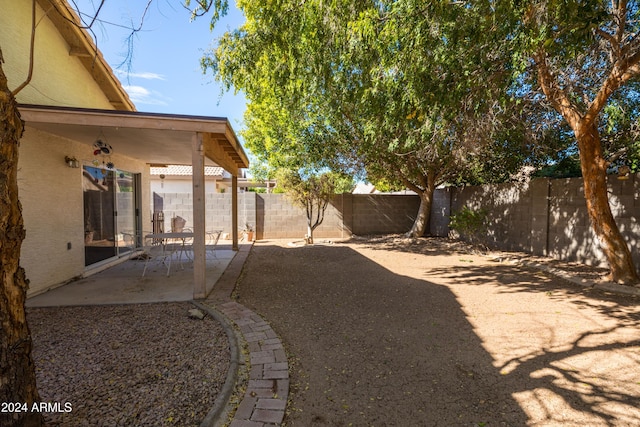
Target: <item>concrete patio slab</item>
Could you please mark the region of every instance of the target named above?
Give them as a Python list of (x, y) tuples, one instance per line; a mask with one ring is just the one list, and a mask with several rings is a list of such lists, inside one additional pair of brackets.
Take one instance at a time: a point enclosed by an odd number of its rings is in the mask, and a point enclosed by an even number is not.
[[(161, 264), (149, 264), (146, 274), (142, 277), (145, 261), (132, 259), (90, 276), (69, 283), (28, 299), (26, 307), (38, 307), (80, 305), (127, 304), (175, 301), (189, 301), (193, 299), (193, 265), (192, 261), (183, 256), (182, 261), (174, 259), (171, 266), (170, 277), (166, 276), (167, 268)], [(218, 280), (236, 254), (228, 244), (221, 244), (216, 251), (216, 258), (207, 258), (206, 271), (206, 280), (207, 294), (211, 291)]]

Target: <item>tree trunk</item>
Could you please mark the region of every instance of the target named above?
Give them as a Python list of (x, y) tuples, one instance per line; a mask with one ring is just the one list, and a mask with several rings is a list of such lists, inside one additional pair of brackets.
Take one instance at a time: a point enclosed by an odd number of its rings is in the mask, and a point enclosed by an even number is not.
[(41, 414), (36, 411), (31, 413), (32, 403), (40, 401), (36, 386), (35, 367), (31, 356), (32, 342), (26, 319), (25, 304), (28, 283), (23, 269), (19, 266), (20, 248), (25, 235), (20, 203), (18, 199), (17, 173), (18, 165), (18, 145), (24, 129), (24, 124), (19, 115), (15, 98), (8, 89), (7, 80), (2, 68), (2, 54), (0, 50), (0, 276), (2, 281), (0, 295), (0, 320), (2, 331), (0, 346), (0, 402), (26, 404), (27, 411), (0, 412), (0, 426), (41, 426), (43, 422)]
[(425, 188), (426, 189), (417, 192), (420, 198), (420, 203), (417, 215), (412, 227), (405, 235), (405, 237), (420, 237), (424, 236), (427, 227), (429, 223), (434, 191), (435, 191), (435, 186), (433, 180), (429, 179)]
[(313, 229), (311, 225), (312, 224), (308, 224), (307, 229), (307, 233), (305, 241), (308, 244), (312, 244), (314, 243), (313, 238)]
[(578, 143), (586, 204), (588, 213), (594, 232), (599, 239), (610, 266), (610, 279), (617, 283), (630, 285), (638, 282), (639, 278), (632, 259), (630, 251), (618, 228), (610, 208), (608, 197), (606, 169), (607, 165), (603, 155), (599, 133), (596, 125), (586, 125), (581, 123), (574, 132)]
[[(305, 242), (308, 244), (314, 244), (313, 233), (316, 228), (322, 224), (329, 201), (328, 197), (311, 197), (307, 199), (306, 203), (307, 225), (307, 233), (305, 237)], [(314, 219), (314, 209), (316, 213), (315, 222)]]
[[(598, 96), (592, 103), (588, 114), (582, 114), (573, 103), (570, 97), (557, 82), (550, 70), (545, 50), (540, 50), (534, 57), (538, 71), (538, 79), (545, 95), (557, 111), (562, 115), (573, 130), (578, 144), (587, 211), (594, 231), (600, 242), (610, 267), (610, 280), (622, 284), (633, 284), (639, 281), (629, 249), (620, 232), (614, 219), (609, 205), (606, 173), (607, 163), (604, 158), (597, 123), (597, 117), (611, 93), (622, 84), (620, 75), (624, 70), (616, 69), (603, 84)], [(632, 63), (625, 63), (625, 67), (630, 67)]]

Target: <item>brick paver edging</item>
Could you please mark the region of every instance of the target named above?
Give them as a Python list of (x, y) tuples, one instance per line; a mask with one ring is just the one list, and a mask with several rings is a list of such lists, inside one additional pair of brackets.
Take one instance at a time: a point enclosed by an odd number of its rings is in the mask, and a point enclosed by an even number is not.
[(218, 321), (223, 328), (227, 336), (229, 342), (230, 358), (230, 364), (226, 379), (214, 403), (212, 408), (201, 423), (199, 427), (213, 427), (219, 424), (220, 420), (225, 419), (228, 415), (229, 408), (228, 407), (230, 399), (238, 379), (238, 374), (240, 367), (240, 352), (238, 346), (238, 337), (227, 319), (222, 314), (210, 307), (195, 301), (191, 302), (201, 310), (205, 312)]
[(248, 383), (243, 397), (235, 412), (229, 427), (255, 427), (280, 426), (283, 420), (289, 395), (289, 381), (288, 362), (282, 342), (267, 322), (261, 317), (244, 306), (232, 300), (231, 296), (252, 246), (251, 244), (242, 244), (236, 254), (209, 296), (203, 303), (215, 307), (215, 311), (222, 313), (227, 319), (235, 324), (240, 334), (237, 338), (243, 339), (247, 346), (251, 368), (248, 374)]
[(228, 302), (215, 307), (236, 324), (248, 346), (251, 368), (249, 374), (248, 384), (244, 396), (233, 417), (230, 427), (252, 427), (277, 426), (281, 424), (284, 417), (289, 391), (289, 377), (287, 357), (282, 344), (279, 338), (266, 321), (252, 311), (237, 302)]

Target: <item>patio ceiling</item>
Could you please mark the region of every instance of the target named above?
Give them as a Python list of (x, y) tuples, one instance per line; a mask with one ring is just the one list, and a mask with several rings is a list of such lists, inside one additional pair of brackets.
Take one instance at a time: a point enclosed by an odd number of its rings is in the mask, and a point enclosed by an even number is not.
[(204, 154), (207, 159), (206, 164), (222, 167), (230, 173), (237, 176), (239, 169), (249, 167), (248, 158), (226, 118), (164, 114), (109, 110), (102, 110), (29, 105), (20, 105), (19, 110), (28, 127), (34, 128), (91, 146), (99, 137), (112, 146), (114, 153), (138, 159), (150, 164), (192, 164), (192, 143), (194, 135), (201, 134)]

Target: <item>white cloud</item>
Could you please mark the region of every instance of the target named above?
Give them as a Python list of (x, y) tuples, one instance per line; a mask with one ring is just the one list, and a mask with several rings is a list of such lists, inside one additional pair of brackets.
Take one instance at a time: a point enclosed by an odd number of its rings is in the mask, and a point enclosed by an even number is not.
[(159, 105), (168, 105), (168, 103), (165, 99), (159, 92), (151, 91), (146, 88), (141, 86), (129, 85), (124, 85), (123, 87), (130, 97), (134, 104)]
[(165, 80), (164, 76), (160, 74), (149, 72), (143, 72), (137, 73), (129, 72), (121, 70), (115, 70), (116, 74), (128, 78), (138, 78), (150, 80), (156, 79), (157, 80)]

